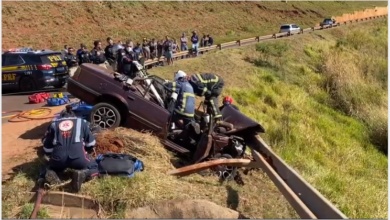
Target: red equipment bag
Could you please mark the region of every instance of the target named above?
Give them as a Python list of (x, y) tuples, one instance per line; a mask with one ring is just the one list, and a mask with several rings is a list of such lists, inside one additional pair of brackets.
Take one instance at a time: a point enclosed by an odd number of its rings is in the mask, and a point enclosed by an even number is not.
[(47, 100), (50, 96), (50, 94), (48, 93), (36, 93), (28, 97), (29, 101), (29, 103), (34, 104), (41, 103)]

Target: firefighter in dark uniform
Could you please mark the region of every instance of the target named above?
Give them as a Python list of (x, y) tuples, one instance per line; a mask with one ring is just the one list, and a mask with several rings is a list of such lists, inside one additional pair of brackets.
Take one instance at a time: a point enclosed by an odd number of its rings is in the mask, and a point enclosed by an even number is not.
[(80, 65), (84, 63), (91, 63), (90, 57), (90, 53), (89, 52), (84, 44), (80, 44), (81, 48), (77, 51), (78, 64)]
[(74, 55), (74, 49), (71, 47), (68, 48), (68, 52), (65, 56), (65, 58), (64, 58), (67, 64), (69, 71), (69, 76), (72, 77), (77, 69), (78, 65), (78, 63), (76, 55)]
[(71, 109), (71, 106), (67, 106), (66, 111), (63, 111), (58, 119), (54, 119), (51, 123), (42, 141), (43, 143), (43, 149), (46, 155), (49, 156), (49, 167), (45, 173), (45, 179), (50, 184), (60, 184), (60, 180), (57, 174), (59, 172), (63, 172), (65, 169), (70, 168), (75, 170), (72, 177), (72, 185), (75, 191), (79, 191), (83, 182), (87, 180), (91, 179), (99, 174), (98, 169), (98, 165), (95, 160), (90, 157), (87, 152), (92, 152), (96, 141), (88, 126), (88, 122), (81, 118), (77, 118)]
[(100, 40), (96, 40), (95, 42), (94, 40), (94, 47), (91, 51), (91, 60), (93, 64), (96, 64), (102, 67), (107, 68), (107, 59), (106, 59), (104, 50), (102, 50), (102, 44)]
[(222, 78), (214, 74), (210, 73), (204, 73), (200, 74), (194, 74), (189, 77), (189, 82), (193, 87), (196, 95), (201, 97), (205, 96), (205, 103), (207, 106), (207, 112), (211, 114), (215, 119), (221, 119), (222, 117), (221, 113), (218, 106), (218, 98), (221, 93), (224, 86), (224, 82)]
[[(176, 95), (171, 95), (172, 99), (172, 102), (168, 104), (168, 109), (172, 115), (171, 121), (174, 125), (170, 128), (174, 130), (176, 126), (179, 128), (184, 130), (183, 137), (190, 137), (190, 141), (193, 142), (192, 135), (194, 133), (188, 133), (193, 131), (196, 135), (200, 134), (200, 129), (199, 125), (195, 122), (194, 118), (195, 112), (195, 96), (194, 91), (190, 83), (188, 82), (186, 73), (180, 70), (175, 73), (174, 80), (173, 82), (166, 82), (165, 86), (171, 90), (173, 94), (178, 94)], [(191, 131), (191, 126), (193, 130)]]
[(135, 78), (135, 74), (136, 72), (134, 69), (133, 61), (135, 56), (135, 53), (134, 53), (130, 44), (130, 42), (127, 42), (125, 49), (125, 54), (122, 58), (121, 62), (122, 68), (122, 73), (130, 77), (131, 79)]
[(116, 55), (114, 50), (114, 46), (112, 38), (108, 37), (107, 40), (108, 45), (106, 46), (104, 52), (105, 50), (105, 56), (109, 64), (113, 69), (115, 71), (117, 70)]

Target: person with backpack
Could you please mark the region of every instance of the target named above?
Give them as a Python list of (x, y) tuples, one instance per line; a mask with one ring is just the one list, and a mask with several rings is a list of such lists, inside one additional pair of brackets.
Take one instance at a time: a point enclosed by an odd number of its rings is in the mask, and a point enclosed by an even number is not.
[(61, 112), (60, 117), (53, 120), (49, 126), (44, 137), (42, 139), (44, 154), (49, 157), (48, 166), (40, 175), (40, 179), (43, 179), (51, 185), (56, 185), (62, 183), (57, 174), (62, 172), (69, 168), (75, 170), (72, 176), (72, 186), (76, 193), (80, 191), (82, 183), (99, 175), (98, 166), (95, 160), (90, 157), (87, 152), (92, 153), (96, 142), (96, 141), (90, 129), (87, 121), (81, 118), (76, 117), (71, 105), (68, 105), (65, 111)]

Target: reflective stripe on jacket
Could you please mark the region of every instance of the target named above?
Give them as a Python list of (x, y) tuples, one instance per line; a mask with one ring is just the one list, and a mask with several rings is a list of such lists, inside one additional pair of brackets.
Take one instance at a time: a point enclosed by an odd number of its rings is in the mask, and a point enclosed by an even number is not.
[(167, 87), (178, 94), (178, 95), (175, 106), (175, 112), (181, 115), (188, 117), (194, 117), (195, 111), (195, 95), (193, 89), (193, 88), (189, 82), (185, 80), (179, 80), (175, 82), (170, 82), (166, 84)]
[(223, 87), (224, 83), (222, 79), (218, 76), (214, 74), (208, 73), (204, 73), (200, 74), (196, 74), (192, 75), (189, 82), (193, 86), (195, 94), (198, 96), (203, 96), (205, 95), (207, 91), (211, 91), (215, 88)]

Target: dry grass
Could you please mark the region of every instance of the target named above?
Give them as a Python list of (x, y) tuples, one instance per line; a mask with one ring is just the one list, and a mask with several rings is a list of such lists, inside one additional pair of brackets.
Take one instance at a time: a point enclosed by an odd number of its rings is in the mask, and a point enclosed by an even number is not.
[(109, 217), (117, 217), (126, 218), (125, 210), (128, 209), (152, 204), (157, 201), (175, 199), (206, 199), (223, 206), (230, 206), (240, 211), (249, 216), (259, 218), (265, 218), (269, 217), (284, 218), (296, 217), (296, 215), (287, 202), (274, 186), (269, 182), (263, 173), (259, 173), (254, 176), (244, 176), (245, 186), (239, 186), (234, 183), (219, 183), (217, 178), (213, 176), (207, 176), (193, 175), (181, 178), (165, 175), (170, 170), (175, 169), (170, 161), (175, 157), (162, 146), (157, 138), (148, 134), (142, 133), (127, 129), (119, 128), (112, 132), (110, 131), (103, 133), (102, 136), (121, 140), (125, 146), (122, 152), (130, 153), (143, 161), (146, 167), (144, 171), (136, 174), (134, 178), (125, 178), (113, 177), (100, 179), (92, 181), (83, 185), (81, 193), (89, 195), (98, 200), (110, 215)]
[(297, 23), (305, 27), (317, 24), (325, 17), (334, 16), (376, 6), (386, 6), (387, 2), (291, 2), (286, 3), (280, 2), (136, 2), (95, 2), (4, 2), (2, 10), (3, 24), (2, 46), (6, 48), (22, 46), (30, 46), (38, 49), (43, 48), (62, 49), (64, 44), (78, 47), (81, 42), (91, 47), (93, 40), (100, 39), (104, 41), (109, 35), (115, 39), (140, 41), (144, 37), (162, 39), (166, 34), (178, 39), (182, 32), (190, 33), (195, 28), (200, 35), (207, 34), (214, 36), (216, 43), (224, 42), (277, 32), (281, 23)]
[[(150, 69), (150, 72), (157, 75), (171, 77), (173, 71), (180, 69), (189, 72), (218, 72), (228, 83), (221, 95), (232, 95), (242, 112), (261, 123), (267, 129), (264, 138), (283, 159), (301, 174), (310, 183), (322, 193), (350, 218), (387, 218), (387, 166), (388, 162), (387, 157), (377, 150), (387, 139), (387, 77), (387, 63), (382, 61), (387, 60), (386, 43), (387, 23), (384, 19), (373, 22), (353, 25), (345, 29), (338, 28), (296, 36), (286, 39), (261, 43), (271, 49), (281, 48), (275, 44), (287, 44), (288, 48), (281, 58), (273, 56), (268, 56), (269, 66), (261, 66), (262, 62), (254, 62), (265, 58), (254, 46), (212, 52), (194, 60), (184, 60), (176, 62), (174, 66)], [(340, 109), (336, 103), (345, 105), (355, 113), (349, 115)], [(347, 45), (340, 53), (336, 46), (340, 41)], [(333, 90), (326, 90), (326, 82), (333, 86)], [(372, 33), (369, 35), (360, 35), (355, 33)], [(366, 57), (372, 57), (366, 62), (362, 62)], [(383, 142), (380, 146), (374, 140)], [(355, 49), (352, 45), (362, 45)], [(352, 37), (360, 37), (359, 41)]]

